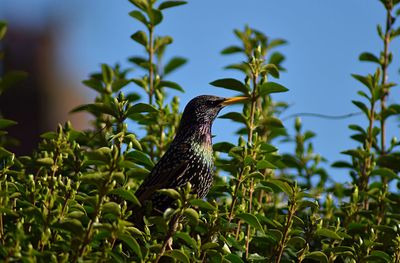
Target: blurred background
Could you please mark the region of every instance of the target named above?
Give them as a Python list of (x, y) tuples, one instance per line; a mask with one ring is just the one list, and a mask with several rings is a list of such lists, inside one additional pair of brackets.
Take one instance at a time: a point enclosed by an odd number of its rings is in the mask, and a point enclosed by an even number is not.
[[(314, 113), (332, 115), (342, 115), (357, 112), (350, 100), (357, 99), (356, 91), (364, 88), (351, 77), (351, 73), (363, 74), (375, 72), (375, 66), (358, 60), (359, 53), (367, 51), (377, 54), (384, 48), (376, 33), (376, 25), (385, 21), (384, 7), (376, 0), (345, 0), (327, 1), (315, 0), (293, 1), (267, 0), (233, 1), (229, 0), (191, 1), (186, 5), (168, 10), (156, 34), (173, 36), (174, 42), (167, 51), (167, 58), (178, 55), (188, 58), (188, 64), (171, 75), (170, 79), (180, 84), (187, 91), (183, 94), (171, 92), (171, 96), (178, 95), (181, 99), (181, 109), (194, 95), (213, 94), (231, 97), (233, 92), (213, 87), (207, 84), (216, 79), (229, 77), (242, 78), (237, 72), (224, 70), (223, 66), (244, 59), (236, 56), (221, 56), (220, 51), (227, 46), (238, 43), (232, 31), (236, 28), (242, 29), (246, 24), (263, 32), (272, 38), (285, 38), (289, 43), (279, 50), (287, 57), (283, 65), (287, 70), (278, 81), (291, 90), (286, 93), (275, 95), (276, 99), (288, 102), (292, 106), (282, 116), (286, 127), (293, 132), (294, 118), (289, 117), (297, 113)], [(92, 0), (0, 0), (0, 19), (8, 21), (9, 29), (5, 41), (6, 57), (0, 70), (23, 70), (29, 72), (29, 78), (20, 85), (6, 92), (0, 99), (0, 110), (5, 117), (20, 122), (9, 132), (21, 141), (23, 147), (17, 147), (16, 152), (20, 154), (30, 153), (37, 143), (41, 133), (55, 129), (58, 124), (70, 119), (76, 129), (88, 128), (88, 116), (68, 113), (74, 106), (90, 102), (94, 95), (80, 83), (91, 73), (99, 70), (101, 63), (128, 65), (127, 57), (143, 53), (142, 47), (132, 41), (129, 36), (142, 27), (127, 14), (134, 8), (128, 1)], [(336, 180), (347, 181), (347, 171), (329, 168), (329, 163), (346, 158), (339, 153), (353, 146), (347, 126), (351, 123), (367, 124), (361, 115), (349, 118), (337, 120), (308, 117), (303, 118), (304, 127), (317, 133), (314, 143), (315, 151), (328, 159), (327, 168)], [(228, 121), (220, 119), (214, 125), (215, 142), (225, 140), (235, 142), (235, 125)], [(393, 42), (394, 62), (389, 71), (389, 80), (399, 81), (399, 41)], [(389, 135), (394, 135), (398, 130), (398, 120), (393, 120), (388, 129)], [(400, 98), (398, 88), (394, 88), (389, 102), (399, 102)], [(281, 152), (290, 151), (293, 146), (288, 144), (278, 145)], [(137, 69), (133, 74), (142, 75)]]

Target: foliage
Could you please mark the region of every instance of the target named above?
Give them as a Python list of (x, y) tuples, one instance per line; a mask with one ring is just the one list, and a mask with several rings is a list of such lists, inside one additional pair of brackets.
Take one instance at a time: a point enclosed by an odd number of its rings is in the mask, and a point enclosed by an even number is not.
[[(400, 114), (400, 105), (387, 103), (394, 83), (388, 82), (388, 68), (392, 61), (390, 42), (400, 34), (400, 29), (395, 27), (394, 11), (399, 1), (381, 0), (387, 12), (385, 30), (378, 24), (378, 34), (385, 47), (378, 56), (368, 52), (360, 54), (360, 60), (374, 63), (378, 66), (374, 74), (352, 76), (365, 88), (359, 94), (362, 100), (352, 101), (364, 114), (368, 124), (365, 128), (357, 124), (348, 126), (355, 133), (350, 137), (358, 143), (357, 147), (342, 152), (351, 160), (334, 162), (333, 167), (349, 169), (352, 181), (346, 184), (337, 183), (320, 165), (327, 160), (314, 152), (312, 138), (316, 135), (311, 131), (304, 131), (301, 119), (295, 119), (295, 135), (289, 135), (279, 116), (289, 105), (273, 100), (274, 93), (287, 92), (287, 88), (278, 83), (284, 56), (275, 49), (287, 42), (281, 39), (271, 39), (261, 32), (249, 27), (234, 31), (240, 44), (227, 47), (222, 51), (223, 55), (238, 53), (242, 55), (244, 62), (227, 65), (227, 69), (239, 70), (243, 74), (242, 79), (225, 78), (210, 82), (213, 86), (232, 90), (250, 98), (250, 102), (244, 105), (241, 112), (230, 112), (220, 116), (240, 124), (237, 143), (222, 142), (214, 145), (216, 168), (215, 182), (207, 198), (202, 200), (191, 194), (189, 184), (183, 189), (165, 189), (160, 192), (176, 199), (176, 207), (167, 209), (163, 216), (146, 217), (144, 228), (128, 220), (136, 212), (129, 209), (134, 205), (140, 205), (134, 194), (141, 182), (167, 148), (173, 138), (180, 118), (178, 97), (168, 99), (166, 89), (184, 90), (179, 84), (166, 79), (170, 73), (186, 63), (183, 57), (173, 57), (164, 66), (162, 62), (167, 46), (173, 42), (170, 36), (156, 36), (155, 31), (169, 9), (187, 3), (180, 1), (129, 0), (136, 9), (128, 14), (141, 23), (146, 31), (139, 30), (130, 37), (144, 48), (145, 56), (134, 56), (128, 59), (144, 75), (132, 77), (131, 68), (124, 69), (103, 64), (100, 72), (92, 75), (82, 83), (98, 93), (93, 103), (77, 107), (72, 112), (85, 111), (94, 115), (93, 130), (77, 131), (68, 123), (42, 135), (42, 141), (32, 156), (16, 156), (8, 150), (7, 127), (17, 123), (0, 118), (0, 259), (5, 262), (80, 262), (84, 261), (107, 262), (320, 262), (400, 262), (400, 219), (398, 186), (400, 157), (397, 139), (387, 139), (387, 119)], [(4, 91), (24, 74), (10, 71), (0, 78), (0, 92)], [(294, 153), (280, 153), (277, 146), (281, 142), (294, 143)], [(128, 121), (146, 132), (142, 137), (127, 127)], [(0, 23), (0, 37), (5, 36), (6, 24)], [(172, 237), (172, 249), (168, 249), (168, 237)], [(140, 99), (144, 94), (146, 101)]]

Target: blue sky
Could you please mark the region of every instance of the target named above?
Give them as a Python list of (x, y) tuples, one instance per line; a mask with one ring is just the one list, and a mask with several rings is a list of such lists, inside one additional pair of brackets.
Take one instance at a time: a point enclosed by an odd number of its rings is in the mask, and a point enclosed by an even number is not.
[[(358, 98), (355, 93), (362, 88), (349, 74), (354, 73), (361, 74), (372, 73), (375, 69), (373, 65), (358, 61), (359, 54), (365, 50), (377, 54), (383, 47), (376, 34), (376, 25), (385, 21), (385, 12), (378, 0), (343, 0), (329, 1), (315, 0), (293, 1), (271, 0), (202, 0), (190, 1), (187, 5), (165, 11), (164, 21), (156, 32), (161, 35), (172, 35), (174, 42), (168, 50), (167, 57), (178, 55), (188, 58), (189, 62), (185, 67), (172, 74), (169, 78), (181, 84), (186, 90), (185, 94), (171, 93), (181, 97), (182, 109), (190, 98), (202, 94), (214, 94), (224, 96), (235, 95), (229, 91), (212, 87), (208, 83), (216, 79), (229, 77), (242, 78), (238, 72), (223, 70), (224, 65), (243, 59), (235, 56), (222, 56), (218, 53), (226, 46), (238, 43), (231, 31), (236, 28), (242, 28), (247, 24), (262, 31), (272, 38), (285, 38), (289, 44), (279, 49), (286, 57), (284, 65), (287, 70), (277, 82), (286, 86), (291, 91), (274, 97), (293, 105), (282, 117), (301, 112), (307, 112), (334, 115), (348, 114), (357, 111), (350, 101)], [(46, 22), (59, 20), (64, 27), (59, 36), (58, 65), (78, 80), (83, 80), (92, 72), (98, 70), (100, 63), (104, 63), (128, 65), (126, 61), (127, 57), (143, 53), (141, 47), (130, 40), (130, 35), (142, 27), (127, 14), (134, 8), (127, 0), (119, 1), (93, 0), (71, 0), (67, 1), (55, 0), (0, 0), (0, 18), (5, 18), (11, 22), (26, 23), (31, 26), (42, 27)], [(339, 153), (356, 145), (349, 139), (350, 132), (347, 126), (355, 122), (365, 126), (366, 122), (360, 116), (342, 120), (331, 120), (303, 117), (304, 127), (317, 133), (317, 137), (314, 141), (314, 148), (331, 162), (346, 158)], [(236, 141), (233, 133), (236, 127), (228, 121), (220, 119), (216, 121), (213, 131), (216, 136), (215, 141), (225, 140)], [(389, 80), (395, 81), (399, 80), (399, 70), (398, 51), (399, 41), (395, 41), (392, 46), (395, 51), (394, 62), (389, 72)], [(347, 171), (329, 169), (332, 177), (339, 180), (347, 180)], [(399, 103), (399, 90), (395, 88), (389, 102)], [(291, 147), (282, 144), (277, 146), (283, 151), (288, 151)], [(394, 134), (397, 123), (390, 125), (389, 133)], [(292, 128), (294, 119), (285, 122), (286, 127)], [(220, 136), (227, 133), (228, 127), (231, 135), (227, 137)]]

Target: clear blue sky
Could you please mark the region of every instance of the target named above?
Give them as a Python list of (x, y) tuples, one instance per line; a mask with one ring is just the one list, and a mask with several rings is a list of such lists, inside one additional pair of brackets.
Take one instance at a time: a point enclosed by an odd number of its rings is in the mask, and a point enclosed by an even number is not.
[[(208, 83), (219, 78), (232, 77), (241, 78), (236, 72), (223, 70), (223, 66), (242, 59), (238, 57), (222, 56), (218, 53), (225, 47), (238, 42), (232, 33), (233, 28), (242, 28), (247, 24), (264, 32), (273, 38), (285, 38), (290, 43), (280, 49), (287, 56), (284, 65), (288, 71), (282, 74), (279, 82), (291, 90), (286, 93), (275, 97), (293, 105), (284, 116), (301, 112), (308, 112), (332, 115), (341, 115), (357, 111), (350, 101), (357, 98), (356, 92), (362, 88), (349, 74), (354, 73), (362, 74), (374, 72), (374, 66), (357, 61), (359, 54), (365, 50), (377, 54), (383, 47), (376, 34), (376, 25), (385, 21), (385, 12), (378, 0), (341, 0), (331, 1), (313, 0), (293, 1), (271, 0), (203, 0), (190, 2), (186, 5), (166, 11), (163, 24), (158, 28), (158, 34), (173, 36), (174, 42), (168, 51), (168, 56), (178, 55), (188, 58), (189, 62), (185, 67), (171, 75), (170, 79), (179, 83), (186, 89), (186, 93), (180, 95), (182, 108), (190, 98), (200, 94), (215, 94), (225, 96), (234, 95), (228, 91), (212, 87)], [(60, 19), (65, 27), (59, 38), (59, 65), (69, 72), (77, 76), (78, 80), (85, 79), (89, 73), (97, 70), (100, 63), (120, 63), (127, 66), (126, 58), (135, 54), (142, 54), (143, 50), (129, 38), (141, 26), (127, 15), (134, 7), (126, 0), (121, 1), (91, 0), (71, 0), (67, 1), (55, 0), (0, 0), (0, 18), (41, 27), (50, 18)], [(317, 132), (317, 137), (314, 141), (315, 151), (320, 153), (331, 162), (345, 157), (339, 153), (356, 145), (349, 139), (350, 132), (347, 127), (351, 123), (356, 122), (365, 126), (365, 121), (360, 117), (342, 120), (329, 120), (305, 117), (303, 121), (305, 128)], [(214, 126), (215, 141), (226, 140), (234, 141), (235, 127), (225, 120), (217, 120)], [(399, 58), (399, 40), (393, 43), (395, 52), (393, 65), (389, 73), (389, 80), (398, 81)], [(347, 171), (329, 169), (333, 178), (346, 181)], [(399, 90), (395, 88), (389, 101), (399, 103)], [(226, 133), (228, 126), (232, 134), (228, 139), (220, 135)], [(398, 128), (398, 122), (390, 127), (392, 135)], [(282, 152), (289, 150), (288, 145), (278, 145)], [(293, 125), (293, 119), (284, 123), (290, 129)]]

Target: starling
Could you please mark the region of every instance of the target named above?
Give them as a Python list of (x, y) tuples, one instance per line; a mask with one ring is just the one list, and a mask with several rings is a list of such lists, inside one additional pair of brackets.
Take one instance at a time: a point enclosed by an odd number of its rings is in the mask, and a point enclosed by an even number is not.
[(137, 190), (135, 195), (143, 205), (146, 201), (151, 201), (153, 210), (162, 213), (167, 208), (171, 206), (174, 200), (164, 195), (157, 193), (157, 190), (170, 188), (174, 189), (185, 186), (190, 181), (193, 193), (197, 194), (198, 198), (202, 198), (206, 196), (213, 182), (213, 172), (214, 168), (211, 130), (212, 124), (219, 112), (224, 106), (247, 99), (247, 97), (241, 97), (225, 98), (207, 95), (204, 95), (193, 98), (185, 107), (177, 133), (169, 148), (154, 167), (148, 176)]

